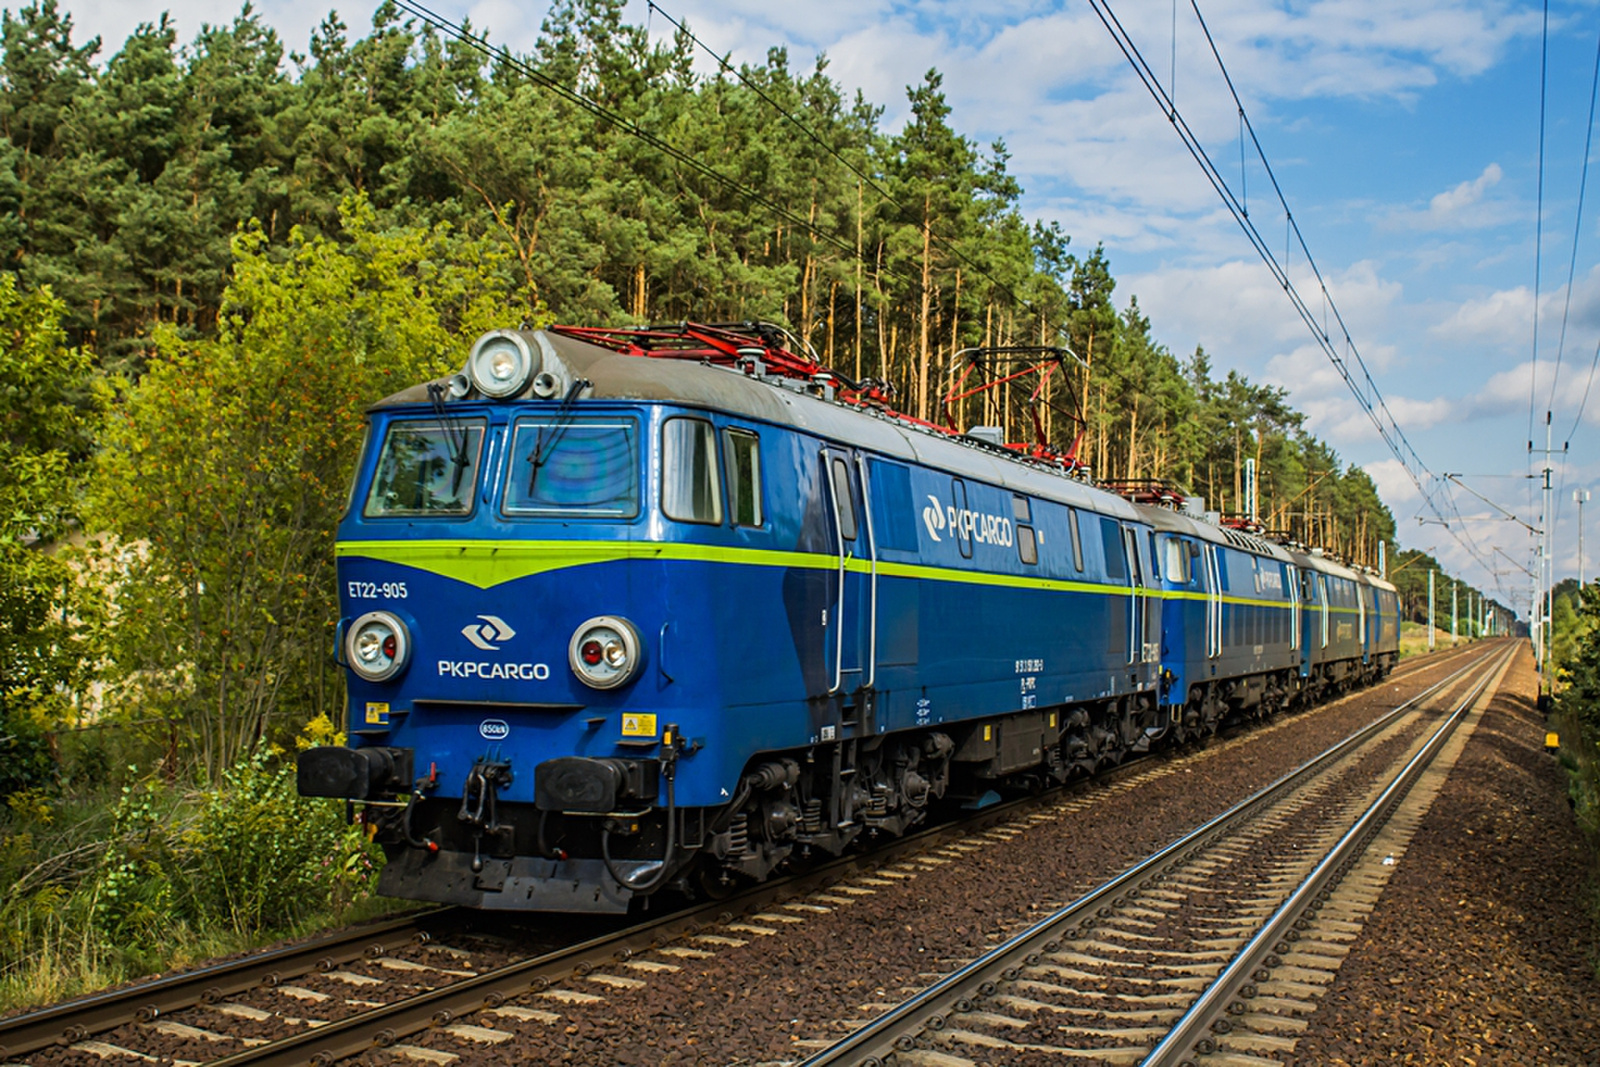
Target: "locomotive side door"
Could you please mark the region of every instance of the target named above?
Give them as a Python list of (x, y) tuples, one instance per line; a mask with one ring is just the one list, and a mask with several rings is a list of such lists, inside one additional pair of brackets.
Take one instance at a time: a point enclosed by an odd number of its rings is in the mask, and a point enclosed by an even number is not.
[(1289, 639), (1291, 652), (1300, 649), (1301, 606), (1299, 572), (1293, 565), (1285, 565), (1286, 585), (1290, 601), (1290, 616)]
[(1213, 659), (1220, 657), (1222, 650), (1222, 607), (1221, 584), (1218, 549), (1215, 545), (1208, 544), (1203, 546), (1202, 557), (1205, 563), (1205, 577), (1207, 589), (1206, 608), (1206, 656)]
[(1330, 591), (1327, 575), (1319, 573), (1316, 577), (1318, 585), (1321, 630), (1320, 639), (1320, 648), (1328, 648), (1330, 629), (1330, 605), (1329, 601)]
[(877, 561), (864, 485), (864, 458), (847, 449), (824, 448), (822, 457), (838, 562), (833, 603), (827, 612), (825, 651), (832, 667), (829, 694), (852, 693), (875, 684), (875, 602)]
[(1122, 526), (1123, 549), (1128, 565), (1129, 596), (1128, 601), (1128, 637), (1126, 658), (1129, 664), (1136, 664), (1141, 659), (1143, 639), (1143, 581), (1138, 550), (1133, 533), (1127, 526)]
[(1316, 572), (1302, 566), (1298, 571), (1299, 593), (1296, 627), (1300, 638), (1300, 673), (1303, 678), (1309, 678), (1313, 672), (1314, 649), (1316, 645), (1315, 629), (1319, 611), (1317, 595)]
[(1130, 592), (1129, 601), (1129, 634), (1127, 662), (1133, 664), (1151, 661), (1147, 644), (1159, 633), (1158, 626), (1150, 617), (1149, 609), (1160, 602), (1151, 596), (1147, 585), (1149, 568), (1140, 549), (1139, 539), (1135, 528), (1124, 525), (1122, 531), (1125, 555), (1128, 559)]
[(1366, 588), (1358, 584), (1356, 588), (1357, 597), (1359, 634), (1362, 653), (1361, 657), (1363, 665), (1369, 663), (1370, 644), (1368, 637), (1368, 614), (1367, 593)]

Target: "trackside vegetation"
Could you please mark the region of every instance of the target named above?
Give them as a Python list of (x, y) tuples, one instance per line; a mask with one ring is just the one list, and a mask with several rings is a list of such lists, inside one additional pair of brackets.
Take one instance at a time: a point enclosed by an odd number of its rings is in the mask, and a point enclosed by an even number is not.
[[(1600, 580), (1581, 587), (1570, 578), (1558, 584), (1553, 592), (1551, 653), (1556, 686), (1553, 706), (1547, 726), (1560, 737), (1557, 757), (1567, 773), (1569, 799), (1580, 827), (1589, 841), (1592, 862), (1590, 883), (1581, 889), (1595, 926), (1600, 929)], [(1600, 975), (1600, 960), (1594, 960), (1596, 971)]]
[[(384, 2), (361, 37), (331, 14), (296, 53), (249, 6), (184, 43), (164, 16), (117, 46), (81, 40), (53, 0), (0, 14), (0, 886), (0, 1009), (57, 998), (386, 907), (371, 894), (374, 853), (339, 805), (295, 795), (292, 752), (337, 738), (345, 693), (331, 651), (337, 616), (331, 549), (371, 402), (459, 366), (472, 339), (489, 327), (774, 319), (843, 374), (886, 382), (904, 411), (938, 419), (947, 370), (959, 351), (977, 345), (1068, 344), (1087, 366), (1052, 381), (1045, 429), (1105, 478), (1163, 478), (1227, 514), (1247, 512), (1246, 461), (1257, 462), (1261, 522), (1361, 564), (1396, 563), (1395, 523), (1370, 478), (1309, 432), (1282, 389), (1216, 370), (1228, 353), (1171, 353), (1133, 294), (1119, 293), (1107, 251), (1025, 217), (1004, 144), (980, 146), (953, 128), (940, 74), (931, 70), (894, 110), (846, 93), (821, 63), (796, 72), (781, 47), (735, 74), (706, 75), (686, 36), (661, 45), (622, 18), (622, 0), (557, 0), (525, 67), (598, 103), (600, 116), (552, 93), (518, 64), (495, 62), (415, 26)], [(975, 400), (951, 413), (960, 426), (1000, 424), (1014, 441), (1031, 432), (1024, 407)], [(683, 166), (630, 133), (630, 124), (708, 164), (714, 174)], [(808, 124), (797, 132), (773, 104)]]
[(1560, 736), (1559, 760), (1569, 773), (1569, 795), (1581, 826), (1600, 852), (1600, 581), (1581, 588), (1570, 578), (1557, 586), (1553, 596), (1551, 653), (1557, 684), (1550, 728)]

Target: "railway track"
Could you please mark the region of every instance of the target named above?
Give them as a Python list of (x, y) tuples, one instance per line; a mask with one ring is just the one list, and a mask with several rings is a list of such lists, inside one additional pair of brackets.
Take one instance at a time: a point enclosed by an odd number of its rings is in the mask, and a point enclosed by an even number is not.
[[(990, 807), (978, 817), (928, 830), (867, 854), (855, 856), (716, 902), (589, 937), (579, 936), (567, 922), (546, 951), (532, 951), (529, 942), (474, 952), (470, 939), (454, 946), (469, 926), (459, 909), (434, 909), (0, 1021), (0, 1063), (85, 1062), (71, 1052), (113, 1063), (325, 1064), (377, 1048), (405, 1048), (407, 1037), (435, 1028), (469, 1041), (493, 1041), (492, 1020), (546, 1020), (548, 1012), (511, 1003), (514, 998), (549, 996), (558, 1004), (562, 986), (625, 989), (657, 970), (750, 935), (729, 927), (767, 929), (829, 905), (805, 902), (810, 899), (849, 901), (845, 880), (902, 878), (896, 864), (949, 862), (970, 838), (1004, 831), (1007, 822), (1060, 816), (1044, 813), (1062, 800), (1060, 793)], [(1126, 764), (1078, 787), (1078, 791), (1104, 789), (1146, 773), (1159, 758)], [(1430, 657), (1417, 667), (1439, 667), (1448, 657)], [(465, 1021), (479, 1011), (490, 1026)]]
[[(851, 856), (727, 898), (567, 943), (499, 966), (479, 967), (472, 953), (448, 944), (466, 921), (460, 908), (438, 908), (0, 1020), (0, 1064), (28, 1063), (76, 1052), (104, 1062), (210, 1064), (214, 1067), (326, 1064), (367, 1051), (401, 1044), (407, 1035), (434, 1028), (478, 1039), (487, 1029), (457, 1020), (477, 1012), (525, 1020), (541, 1016), (540, 1010), (506, 1005), (510, 999), (616, 970), (619, 984), (659, 966), (636, 958), (648, 952), (692, 955), (728, 939), (708, 931), (827, 890), (849, 877), (871, 874), (911, 856), (989, 830), (1038, 808), (1044, 799), (1031, 797), (995, 806), (970, 819), (925, 830), (862, 855)], [(207, 1045), (220, 1049), (225, 1042), (246, 1047), (216, 1057), (202, 1054)], [(247, 1001), (264, 990), (278, 1005), (263, 1007)], [(402, 947), (408, 956), (438, 954), (444, 959), (425, 962), (394, 955)], [(385, 970), (412, 980), (396, 984), (372, 973)], [(294, 1032), (268, 1037), (254, 1035), (287, 1027)], [(1131, 763), (1109, 777), (1136, 773)]]
[[(898, 1005), (805, 1062), (804, 1067), (1003, 1063), (1025, 1066), (1088, 1058), (1110, 1063), (1172, 1067), (1210, 1062), (1266, 1063), (1291, 1049), (1317, 994), (1330, 980), (1409, 834), (1415, 830), (1449, 768), (1437, 765), (1466, 743), (1456, 727), (1489, 699), (1510, 661), (1511, 648), (1500, 648), (1474, 658), (1440, 683), (1178, 841)], [(1441, 722), (1427, 708), (1453, 692), (1461, 694)]]
[(82, 1043), (108, 1031), (133, 1024), (149, 1024), (186, 1009), (223, 1003), (228, 998), (262, 986), (294, 988), (293, 981), (307, 975), (332, 973), (357, 960), (378, 960), (405, 946), (424, 944), (457, 919), (457, 908), (432, 908), (320, 936), (307, 941), (256, 953), (0, 1020), (0, 1062), (11, 1061), (50, 1046)]

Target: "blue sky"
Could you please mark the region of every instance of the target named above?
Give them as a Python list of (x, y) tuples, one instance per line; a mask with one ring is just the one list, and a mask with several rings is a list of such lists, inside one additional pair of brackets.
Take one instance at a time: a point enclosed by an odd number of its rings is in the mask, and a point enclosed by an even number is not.
[[(1559, 501), (1552, 544), (1557, 578), (1578, 572), (1575, 487), (1600, 488), (1600, 386), (1572, 430), (1600, 337), (1600, 176), (1588, 187), (1570, 301), (1567, 287), (1600, 18), (1593, 3), (1551, 0), (1539, 340), (1533, 347), (1542, 9), (1538, 5), (1427, 0), (1199, 0), (1204, 15), (1305, 238), (1359, 351), (1406, 437), (1434, 476), (1451, 472), (1531, 526), (1542, 523), (1528, 448), (1530, 420), (1542, 449), (1545, 410), (1553, 410), (1555, 447), (1571, 447), (1554, 465)], [(1471, 495), (1443, 484), (1465, 522), (1418, 524), (1419, 493), (1360, 410), (1085, 0), (821, 0), (792, 4), (736, 0), (662, 0), (660, 8), (686, 21), (712, 48), (752, 62), (780, 43), (802, 69), (825, 51), (833, 77), (885, 107), (891, 129), (905, 119), (905, 88), (932, 66), (943, 70), (954, 126), (982, 145), (1004, 138), (1031, 217), (1058, 220), (1082, 251), (1103, 242), (1118, 280), (1118, 304), (1136, 294), (1159, 339), (1180, 356), (1203, 344), (1217, 368), (1286, 387), (1316, 433), (1371, 473), (1398, 521), (1403, 545), (1431, 549), (1464, 577), (1526, 612), (1533, 538)], [(1119, 0), (1111, 6), (1165, 83), (1175, 75), (1177, 103), (1231, 184), (1240, 182), (1238, 119), (1188, 0)], [(136, 24), (170, 9), (185, 40), (205, 21), (232, 16), (209, 2), (178, 0), (167, 7), (100, 0), (62, 0), (82, 38), (99, 32), (112, 50)], [(440, 13), (470, 19), (516, 50), (531, 47), (547, 7), (543, 0), (435, 0)], [(331, 5), (313, 0), (261, 0), (257, 9), (298, 50)], [(1243, 170), (1253, 219), (1282, 252), (1285, 223), (1258, 162)], [(336, 5), (355, 34), (369, 24), (372, 0)], [(1288, 263), (1310, 304), (1322, 306), (1297, 250)], [(671, 27), (633, 0), (630, 15), (663, 36)], [(1600, 558), (1600, 537), (1586, 537), (1585, 558)], [(1585, 524), (1600, 514), (1599, 492)]]

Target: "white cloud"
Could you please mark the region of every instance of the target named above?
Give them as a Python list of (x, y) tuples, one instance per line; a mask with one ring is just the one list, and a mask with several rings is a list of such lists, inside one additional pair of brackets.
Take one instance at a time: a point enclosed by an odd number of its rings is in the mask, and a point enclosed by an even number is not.
[(1429, 231), (1445, 231), (1488, 228), (1522, 220), (1523, 212), (1520, 207), (1502, 200), (1486, 199), (1487, 192), (1500, 183), (1504, 175), (1498, 163), (1489, 163), (1476, 179), (1464, 181), (1431, 197), (1425, 209), (1401, 209), (1390, 212), (1381, 222), (1385, 227)]
[[(1534, 302), (1531, 286), (1516, 286), (1469, 298), (1453, 306), (1427, 329), (1431, 336), (1454, 350), (1459, 358), (1478, 357), (1505, 368), (1492, 374), (1479, 391), (1476, 404), (1482, 412), (1504, 412), (1528, 401), (1533, 370)], [(1538, 377), (1531, 388), (1536, 410), (1576, 411), (1600, 338), (1600, 269), (1599, 265), (1574, 284), (1570, 302), (1564, 286), (1543, 294), (1539, 301)]]
[(1499, 182), (1504, 174), (1498, 164), (1490, 163), (1476, 180), (1461, 183), (1451, 190), (1435, 195), (1430, 202), (1429, 213), (1436, 217), (1449, 217), (1457, 214), (1463, 209), (1481, 200), (1485, 191)]
[(1430, 327), (1430, 332), (1443, 341), (1469, 344), (1479, 348), (1487, 345), (1526, 352), (1531, 342), (1533, 295), (1530, 287), (1520, 286), (1502, 290), (1463, 302), (1446, 318)]
[[(1134, 292), (1162, 338), (1184, 355), (1200, 344), (1227, 365), (1241, 365), (1247, 372), (1287, 386), (1300, 395), (1309, 383), (1323, 382), (1341, 392), (1346, 388), (1269, 269), (1258, 261), (1232, 259), (1212, 266), (1163, 268), (1152, 272), (1126, 275), (1118, 285), (1119, 300)], [(1363, 360), (1375, 376), (1395, 360), (1393, 347), (1359, 340), (1389, 335), (1388, 324), (1399, 317), (1404, 306), (1404, 286), (1383, 276), (1377, 263), (1363, 260), (1327, 277), (1328, 289), (1355, 337)], [(1323, 307), (1315, 278), (1298, 273), (1294, 280), (1319, 329), (1325, 329), (1352, 366), (1331, 311)]]
[(1413, 504), (1420, 500), (1416, 485), (1401, 463), (1396, 459), (1391, 458), (1362, 464), (1362, 469), (1371, 477), (1382, 499), (1396, 516), (1397, 522), (1401, 522)]

